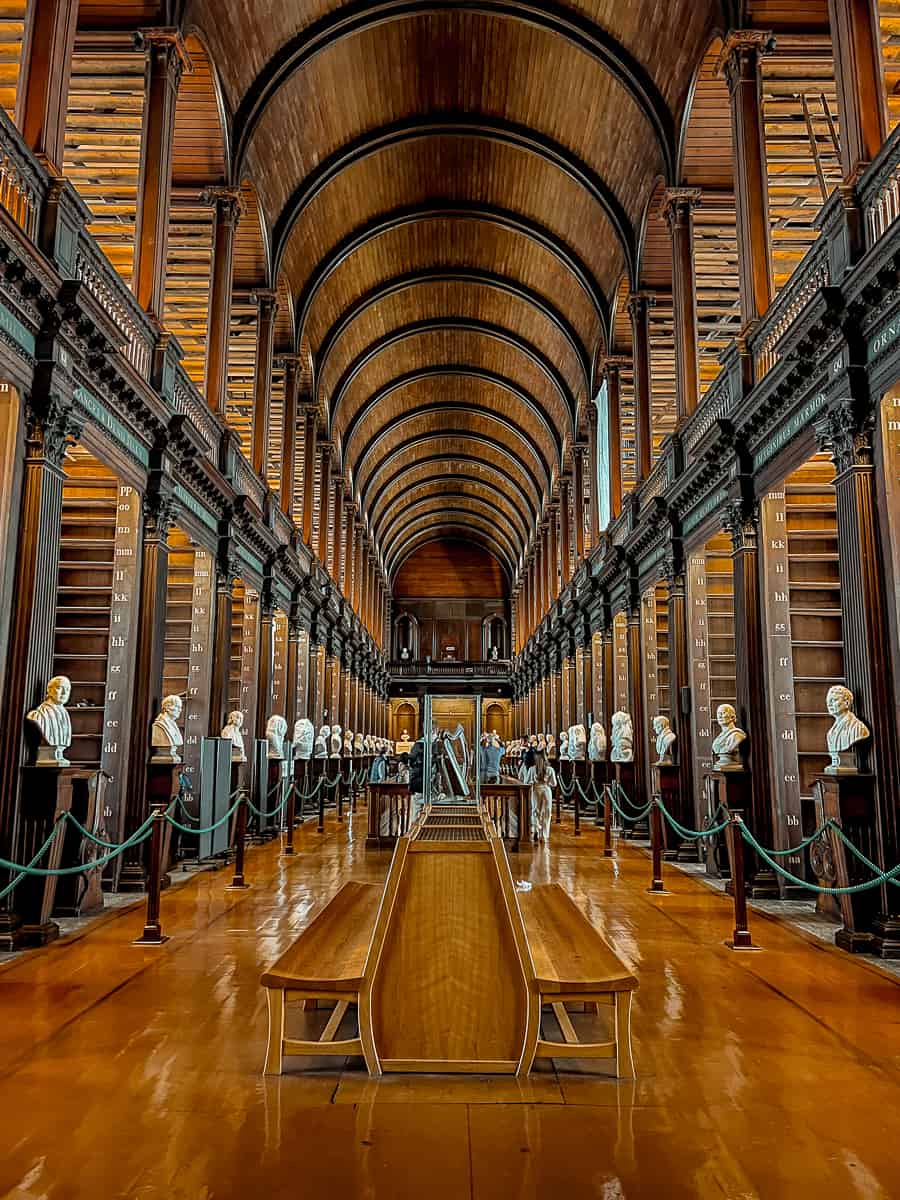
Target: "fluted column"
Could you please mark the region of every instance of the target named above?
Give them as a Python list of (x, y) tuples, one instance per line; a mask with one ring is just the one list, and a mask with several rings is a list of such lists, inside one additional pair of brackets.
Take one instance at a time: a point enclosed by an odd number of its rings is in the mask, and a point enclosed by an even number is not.
[(313, 519), (315, 499), (314, 485), (317, 456), (317, 430), (318, 420), (316, 407), (310, 403), (304, 409), (303, 415), (304, 425), (304, 449), (301, 486), (302, 490), (302, 519), (301, 528), (304, 542), (312, 549)]
[(669, 188), (665, 193), (663, 212), (670, 230), (672, 250), (673, 324), (676, 358), (676, 403), (679, 424), (696, 409), (699, 399), (699, 372), (693, 225), (693, 210), (700, 201), (701, 190), (697, 188)]
[(224, 412), (227, 387), (227, 363), (231, 313), (234, 237), (242, 209), (239, 189), (232, 187), (217, 187), (206, 190), (203, 198), (215, 207), (207, 349), (206, 396), (209, 407), (215, 412)]
[(655, 303), (655, 298), (649, 292), (635, 292), (628, 299), (628, 309), (631, 319), (633, 352), (636, 460), (637, 482), (641, 481), (649, 474), (652, 463), (652, 424), (649, 310)]
[(622, 513), (622, 464), (621, 415), (621, 371), (626, 362), (625, 358), (611, 357), (606, 359), (604, 369), (607, 385), (607, 400), (608, 408), (607, 419), (610, 517), (614, 520)]
[[(285, 390), (283, 414), (282, 445), (282, 459), (280, 481), (280, 506), (283, 513), (290, 516), (294, 510), (294, 499), (297, 453), (296, 441), (298, 425), (299, 358), (295, 355), (285, 355), (283, 359), (285, 374)], [(302, 512), (299, 520), (302, 528)]]
[(879, 18), (877, 5), (871, 0), (828, 0), (838, 99), (841, 163), (845, 181), (855, 180), (863, 167), (876, 157), (885, 139), (887, 132)]
[(266, 474), (269, 438), (269, 418), (271, 403), (271, 390), (275, 321), (278, 310), (278, 294), (272, 289), (256, 289), (255, 294), (258, 306), (257, 337), (257, 352), (254, 385), (252, 464), (254, 471), (264, 479)]
[(64, 155), (64, 140), (70, 79), (78, 18), (79, 0), (31, 0), (27, 5), (16, 101), (16, 122), (28, 146), (53, 174), (61, 174)]

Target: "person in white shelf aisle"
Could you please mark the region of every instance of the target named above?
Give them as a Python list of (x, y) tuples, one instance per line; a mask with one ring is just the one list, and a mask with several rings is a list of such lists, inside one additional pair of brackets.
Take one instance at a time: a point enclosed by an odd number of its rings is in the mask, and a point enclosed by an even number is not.
[(535, 841), (549, 842), (553, 795), (553, 791), (557, 786), (557, 777), (554, 769), (548, 761), (544, 753), (535, 751), (532, 765), (527, 767), (524, 774), (523, 782), (531, 787), (530, 795), (533, 833)]

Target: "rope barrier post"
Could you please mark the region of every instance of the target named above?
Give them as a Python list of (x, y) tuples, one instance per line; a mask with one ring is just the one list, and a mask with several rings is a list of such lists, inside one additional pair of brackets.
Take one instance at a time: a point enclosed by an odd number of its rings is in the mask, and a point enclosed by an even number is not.
[(245, 788), (239, 796), (236, 814), (234, 875), (231, 883), (225, 890), (243, 890), (249, 887), (244, 878), (244, 868), (248, 807), (248, 795)]
[(610, 788), (616, 785), (607, 784), (604, 790), (604, 857), (613, 857), (612, 840), (612, 801)]
[(662, 814), (658, 798), (654, 797), (650, 810), (650, 820), (652, 851), (652, 880), (651, 885), (647, 890), (652, 893), (666, 895), (671, 894), (666, 890), (663, 878), (663, 841)]
[(744, 841), (741, 828), (743, 823), (740, 812), (732, 812), (725, 832), (731, 869), (731, 887), (733, 894), (734, 916), (734, 927), (732, 939), (726, 940), (725, 945), (735, 951), (760, 949), (752, 943), (748, 925), (748, 914), (745, 882)]
[(577, 776), (577, 768), (573, 762), (573, 785), (574, 823), (574, 834), (576, 837), (581, 835), (580, 823), (579, 798), (580, 785)]
[(324, 834), (325, 807), (325, 797), (327, 777), (327, 766), (325, 766), (319, 781), (318, 804), (318, 814), (317, 833)]
[(294, 829), (297, 785), (295, 779), (292, 779), (290, 783), (288, 798), (286, 818), (286, 838), (282, 853), (284, 856), (290, 856), (295, 854), (294, 842)]
[(165, 831), (167, 804), (154, 804), (151, 808), (152, 819), (149, 858), (149, 869), (147, 881), (147, 901), (145, 927), (141, 936), (131, 944), (145, 946), (160, 946), (170, 939), (162, 933), (160, 921), (160, 902), (163, 846)]

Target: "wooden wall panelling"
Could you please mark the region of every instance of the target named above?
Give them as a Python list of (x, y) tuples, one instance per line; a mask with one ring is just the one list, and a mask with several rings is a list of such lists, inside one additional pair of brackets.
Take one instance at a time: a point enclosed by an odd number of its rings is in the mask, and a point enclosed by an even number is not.
[[(287, 675), (288, 617), (280, 608), (275, 610), (273, 626), (273, 653), (271, 699), (271, 715), (285, 715), (287, 704), (287, 691), (289, 684)], [(288, 729), (288, 737), (292, 736), (292, 729)]]
[(15, 117), (26, 14), (29, 0), (6, 0), (0, 10), (0, 104), (6, 111), (11, 120)]
[(143, 120), (145, 55), (133, 47), (128, 38), (95, 44), (89, 36), (78, 35), (73, 59), (65, 136), (64, 171), (94, 215), (89, 227), (109, 260), (126, 282), (131, 283), (135, 233), (135, 221)]
[[(615, 615), (613, 621), (613, 647), (614, 681), (613, 699), (615, 711), (631, 712), (628, 652), (627, 618), (625, 613), (621, 612)], [(635, 754), (639, 751), (635, 746)]]

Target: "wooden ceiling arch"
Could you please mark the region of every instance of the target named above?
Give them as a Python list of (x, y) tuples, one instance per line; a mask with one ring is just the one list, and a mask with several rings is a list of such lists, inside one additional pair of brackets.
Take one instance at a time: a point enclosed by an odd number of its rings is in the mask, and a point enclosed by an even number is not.
[(467, 285), (476, 289), (487, 288), (528, 305), (545, 321), (554, 327), (565, 341), (580, 369), (585, 389), (589, 378), (589, 353), (578, 333), (565, 315), (545, 296), (510, 276), (493, 271), (469, 267), (459, 268), (422, 267), (417, 270), (383, 280), (345, 309), (320, 341), (317, 358), (319, 379), (324, 378), (330, 354), (343, 335), (359, 317), (380, 305), (383, 301), (414, 289), (432, 287), (439, 284)]
[(552, 166), (579, 186), (602, 214), (599, 226), (609, 225), (622, 251), (628, 271), (633, 278), (636, 262), (636, 233), (628, 213), (605, 179), (565, 146), (519, 123), (472, 113), (420, 115), (369, 131), (324, 160), (297, 186), (274, 223), (272, 234), (273, 260), (279, 270), (290, 235), (318, 195), (346, 170), (393, 147), (435, 138), (483, 141), (517, 150)]
[(360, 459), (355, 481), (361, 497), (365, 495), (369, 481), (398, 453), (405, 451), (411, 455), (422, 437), (435, 437), (468, 439), (474, 437), (486, 445), (498, 449), (502, 446), (528, 473), (544, 496), (548, 496), (552, 488), (553, 466), (542, 447), (532, 441), (511, 421), (487, 409), (474, 409), (469, 406), (442, 405), (425, 412), (414, 413), (402, 423), (385, 427), (373, 441), (366, 455)]
[[(334, 430), (340, 440), (346, 464), (352, 471), (354, 463), (364, 455), (352, 453), (351, 449), (357, 432), (382, 405), (400, 393), (421, 384), (425, 394), (415, 407), (425, 408), (448, 404), (447, 399), (434, 401), (432, 389), (443, 381), (451, 381), (458, 394), (466, 389), (465, 385), (479, 384), (476, 393), (496, 389), (515, 398), (532, 417), (536, 423), (532, 428), (536, 436), (545, 435), (552, 446), (553, 458), (560, 459), (563, 449), (563, 440), (552, 417), (534, 395), (505, 376), (493, 371), (464, 364), (440, 364), (416, 369), (392, 380), (372, 393), (371, 398), (354, 412), (346, 426), (341, 425)], [(392, 418), (398, 418), (401, 412), (398, 408), (390, 414)]]
[[(449, 0), (361, 0), (322, 17), (280, 47), (248, 87), (234, 116), (236, 162), (241, 163), (265, 110), (278, 90), (317, 55), (326, 51), (342, 39), (387, 22), (461, 7)], [(651, 126), (661, 158), (670, 171), (674, 163), (675, 127), (671, 109), (648, 71), (609, 31), (574, 10), (545, 0), (539, 4), (508, 0), (479, 0), (478, 10), (540, 28), (569, 43), (608, 71), (631, 96)]]
[(460, 498), (471, 497), (492, 508), (503, 516), (505, 520), (516, 532), (523, 545), (527, 544), (530, 534), (530, 524), (506, 494), (494, 485), (478, 481), (475, 477), (459, 471), (452, 474), (434, 475), (403, 488), (382, 507), (376, 518), (374, 514), (370, 526), (373, 537), (380, 541), (380, 536), (386, 523), (393, 519), (397, 510), (405, 511), (427, 498), (442, 497)]
[(507, 578), (514, 578), (517, 566), (516, 555), (491, 523), (471, 514), (454, 515), (448, 520), (441, 520), (440, 514), (435, 514), (392, 546), (390, 555), (384, 555), (385, 569), (389, 578), (393, 577), (407, 554), (423, 543), (420, 539), (433, 540), (437, 537), (459, 534), (473, 539), (492, 552), (504, 566)]
[(452, 527), (448, 530), (424, 530), (406, 546), (394, 565), (391, 573), (386, 572), (389, 582), (392, 586), (405, 562), (417, 551), (433, 543), (449, 540), (458, 540), (460, 536), (475, 543), (495, 560), (503, 573), (504, 581), (507, 588), (511, 585), (511, 581), (514, 576), (504, 558), (499, 556), (495, 548), (483, 537), (479, 531), (467, 528), (458, 530)]
[(526, 494), (513, 485), (512, 477), (500, 468), (482, 459), (459, 455), (425, 457), (408, 464), (397, 472), (386, 487), (380, 491), (377, 502), (373, 503), (369, 511), (370, 527), (377, 536), (381, 515), (394, 500), (429, 482), (439, 483), (445, 480), (451, 480), (458, 484), (461, 479), (494, 491), (513, 510), (518, 513), (525, 529), (531, 530), (539, 512), (532, 506)]
[[(461, 458), (471, 461), (481, 461), (502, 469), (512, 485), (526, 495), (536, 521), (546, 495), (540, 482), (528, 466), (515, 456), (504, 445), (466, 430), (457, 434), (455, 438), (446, 431), (427, 433), (412, 439), (376, 464), (364, 487), (357, 489), (362, 510), (366, 512), (376, 509), (380, 497), (397, 473), (421, 462)], [(376, 487), (376, 482), (387, 473), (387, 477)]]
[(501, 509), (495, 504), (463, 492), (441, 494), (424, 498), (405, 507), (385, 528), (382, 540), (383, 553), (387, 557), (399, 533), (408, 527), (410, 523), (435, 513), (443, 516), (472, 514), (482, 517), (495, 527), (496, 532), (502, 533), (514, 550), (516, 561), (523, 555), (527, 546), (527, 539), (523, 539), (519, 531), (508, 520)]
[(565, 380), (556, 366), (536, 347), (521, 337), (500, 326), (476, 319), (449, 316), (412, 323), (391, 331), (383, 338), (369, 345), (347, 368), (337, 382), (330, 398), (330, 411), (332, 423), (352, 383), (371, 363), (401, 342), (419, 338), (422, 334), (457, 331), (475, 334), (483, 341), (497, 342), (514, 351), (528, 361), (546, 380), (550, 388), (559, 398), (571, 424), (574, 420), (575, 402)]

